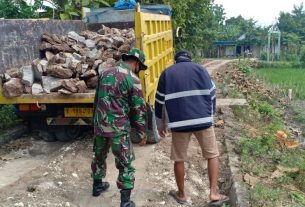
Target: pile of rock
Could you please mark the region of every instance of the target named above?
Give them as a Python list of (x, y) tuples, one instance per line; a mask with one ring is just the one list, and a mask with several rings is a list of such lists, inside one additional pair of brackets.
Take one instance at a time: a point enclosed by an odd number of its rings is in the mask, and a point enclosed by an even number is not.
[(109, 28), (104, 26), (98, 32), (84, 31), (79, 34), (75, 32), (71, 31), (66, 36), (62, 36), (53, 34), (43, 34), (40, 48), (44, 57), (41, 59), (35, 59), (31, 65), (24, 66), (19, 69), (12, 69), (7, 71), (0, 77), (3, 81), (3, 95), (7, 97), (15, 97), (24, 94), (32, 94), (34, 95), (46, 93), (58, 93), (67, 95), (75, 93), (84, 93), (96, 87), (98, 79), (98, 75), (104, 70), (110, 67), (117, 65), (123, 53), (128, 53), (131, 48), (135, 46), (135, 35), (133, 29), (126, 29), (120, 30), (116, 28)]

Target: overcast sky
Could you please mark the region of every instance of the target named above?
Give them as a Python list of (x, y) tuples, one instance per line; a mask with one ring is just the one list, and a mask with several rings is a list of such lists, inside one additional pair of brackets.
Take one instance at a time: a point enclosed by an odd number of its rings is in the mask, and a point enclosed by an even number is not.
[(263, 25), (268, 25), (273, 23), (275, 19), (279, 16), (280, 11), (290, 12), (293, 8), (294, 3), (298, 5), (301, 3), (305, 1), (305, 0), (215, 0), (215, 4), (221, 4), (224, 6), (227, 18), (236, 16), (241, 15), (247, 19), (252, 18), (258, 21), (258, 24)]

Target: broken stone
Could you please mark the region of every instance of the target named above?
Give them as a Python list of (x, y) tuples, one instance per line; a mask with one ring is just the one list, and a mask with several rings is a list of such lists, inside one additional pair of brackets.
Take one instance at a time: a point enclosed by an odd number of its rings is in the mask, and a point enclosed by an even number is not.
[(47, 61), (51, 61), (49, 60), (53, 59), (54, 55), (55, 56), (52, 52), (48, 51), (46, 51), (45, 54)]
[(76, 84), (76, 86), (78, 90), (77, 92), (80, 93), (85, 93), (87, 89), (87, 87), (85, 81), (81, 80), (83, 81), (78, 81)]
[(105, 26), (106, 25), (102, 25), (102, 29), (98, 30), (98, 33), (102, 35), (110, 34), (111, 33), (111, 29), (110, 28)]
[(92, 68), (93, 70), (97, 69), (100, 64), (104, 62), (103, 61), (99, 59), (100, 60), (96, 60), (94, 63), (93, 67)]
[(87, 71), (80, 76), (82, 78), (89, 78), (97, 75), (96, 71), (91, 69), (92, 70)]
[(97, 50), (95, 47), (93, 50), (87, 52), (86, 55), (88, 58), (94, 60), (99, 59), (102, 53), (101, 50)]
[(42, 42), (42, 44), (40, 46), (40, 50), (44, 51), (47, 50), (52, 50), (52, 44), (51, 44), (47, 42)]
[(34, 73), (32, 67), (33, 66), (24, 66), (21, 68), (22, 74), (23, 72), (22, 83), (26, 86), (32, 86), (32, 85), (34, 81)]
[(81, 43), (85, 42), (85, 37), (80, 36), (80, 35), (73, 31), (72, 31), (68, 33), (68, 37), (77, 41), (78, 42), (83, 42)]
[(41, 85), (42, 84), (34, 83), (32, 86), (32, 94), (35, 95), (43, 93), (44, 91)]
[(23, 94), (24, 87), (23, 86), (21, 79), (13, 78), (8, 81), (9, 82), (4, 83), (3, 88), (3, 96), (8, 97), (17, 97)]
[(52, 45), (52, 50), (58, 52), (74, 52), (73, 48), (71, 48), (68, 44), (64, 43), (62, 44), (60, 44)]
[(125, 44), (123, 45), (120, 47), (119, 47), (118, 51), (122, 53), (128, 53), (130, 51), (131, 47), (129, 44)]
[(43, 59), (41, 61), (40, 59), (40, 64), (42, 67), (43, 72), (46, 72), (48, 67), (48, 61)]
[(76, 53), (73, 53), (73, 57), (77, 60), (81, 61), (82, 60), (82, 56)]
[(123, 38), (119, 36), (116, 36), (112, 38), (113, 40), (113, 44), (118, 48), (124, 44), (124, 39)]
[(97, 36), (99, 35), (95, 32), (91, 32), (93, 31), (85, 30), (87, 31), (83, 31), (79, 34), (82, 36), (86, 38), (87, 39), (93, 39)]
[(103, 71), (104, 71), (110, 68), (111, 67), (113, 66), (108, 65), (105, 61), (105, 63), (99, 65), (98, 72), (99, 75), (101, 75)]
[(118, 52), (113, 53), (113, 58), (117, 61), (119, 61), (121, 58), (121, 54), (122, 56), (121, 52), (117, 51)]
[(106, 64), (112, 66), (116, 66), (117, 63), (115, 59), (111, 58), (108, 58), (106, 62)]
[(63, 80), (62, 85), (65, 89), (73, 93), (79, 92), (78, 91), (78, 87), (77, 89), (76, 85), (79, 80), (77, 79), (65, 79), (67, 80)]
[(5, 73), (4, 74), (4, 80), (7, 81), (11, 80), (11, 76), (9, 74)]
[(86, 83), (87, 87), (92, 89), (96, 88), (99, 77), (97, 76), (93, 76), (95, 77), (88, 78), (86, 81)]
[(113, 58), (113, 53), (115, 53), (111, 50), (106, 50), (102, 55), (101, 59), (104, 61), (106, 61), (110, 58), (114, 59)]
[(9, 69), (11, 70), (7, 70), (6, 73), (12, 78), (17, 78), (22, 79), (22, 71), (21, 71), (18, 69)]
[(95, 41), (91, 40), (92, 39), (88, 39), (86, 40), (85, 41), (86, 47), (90, 49), (92, 49), (96, 47)]
[(43, 69), (41, 64), (40, 63), (40, 59), (37, 59), (33, 60), (32, 64), (32, 68), (34, 72), (34, 78), (35, 80), (39, 80), (40, 82), (43, 73)]
[(67, 69), (62, 67), (63, 66), (57, 65), (50, 65), (52, 66), (48, 66), (48, 68), (47, 73), (52, 76), (60, 78), (65, 79), (71, 78), (73, 75), (73, 73), (71, 69)]
[(69, 95), (73, 94), (73, 93), (65, 89), (62, 89), (58, 90), (59, 93), (65, 95)]
[(27, 94), (32, 94), (32, 87), (28, 86), (24, 86), (24, 93)]
[(84, 73), (88, 70), (89, 66), (88, 64), (83, 64), (81, 65), (82, 67), (82, 73)]
[(61, 87), (62, 89), (62, 79), (56, 78), (57, 77), (47, 76), (42, 76), (42, 82), (43, 88), (46, 93), (54, 92), (60, 89)]
[(78, 52), (80, 51), (80, 47), (77, 45), (73, 45), (71, 46), (72, 48), (73, 49)]

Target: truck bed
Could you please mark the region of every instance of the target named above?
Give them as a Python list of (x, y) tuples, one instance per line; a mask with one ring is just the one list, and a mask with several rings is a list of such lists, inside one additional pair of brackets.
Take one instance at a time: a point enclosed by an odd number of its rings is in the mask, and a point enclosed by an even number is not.
[[(34, 103), (43, 104), (56, 104), (63, 103), (67, 104), (72, 103), (92, 103), (94, 102), (95, 90), (90, 90), (86, 93), (77, 93), (70, 95), (63, 95), (56, 92), (55, 93), (45, 94), (34, 95), (30, 94), (25, 94), (18, 97), (7, 98), (2, 96), (0, 96), (0, 104), (36, 104)], [(0, 91), (1, 94), (3, 92), (1, 91)]]

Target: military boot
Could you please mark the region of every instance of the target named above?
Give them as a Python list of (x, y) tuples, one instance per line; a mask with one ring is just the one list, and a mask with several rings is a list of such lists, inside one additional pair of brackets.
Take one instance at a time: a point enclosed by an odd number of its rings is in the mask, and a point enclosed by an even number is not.
[(92, 196), (97, 197), (103, 192), (107, 190), (110, 186), (111, 185), (107, 182), (98, 181), (94, 181), (93, 186)]
[(131, 192), (131, 190), (123, 190), (119, 191), (121, 192), (121, 203), (120, 207), (135, 207), (135, 203), (134, 202), (130, 200)]

